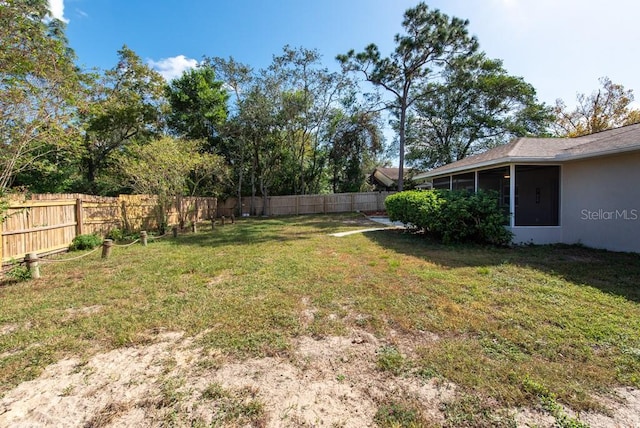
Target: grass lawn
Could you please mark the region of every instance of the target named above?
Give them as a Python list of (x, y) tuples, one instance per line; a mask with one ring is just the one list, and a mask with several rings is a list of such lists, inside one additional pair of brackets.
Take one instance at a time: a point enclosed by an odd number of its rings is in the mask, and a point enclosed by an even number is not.
[[(15, 283), (6, 281), (0, 288), (0, 394), (40, 374), (44, 367), (70, 355), (85, 357), (120, 347), (148, 343), (157, 331), (183, 331), (198, 338), (198, 344), (237, 357), (271, 356), (290, 357), (292, 339), (303, 336), (321, 337), (345, 335), (353, 329), (365, 330), (393, 344), (380, 351), (378, 366), (396, 376), (436, 377), (452, 383), (484, 403), (505, 407), (541, 405), (553, 413), (557, 402), (577, 411), (601, 410), (596, 396), (620, 385), (640, 388), (640, 256), (571, 247), (522, 247), (510, 249), (440, 245), (420, 236), (397, 230), (333, 237), (329, 233), (363, 228), (361, 215), (343, 215), (239, 220), (236, 224), (151, 242), (147, 247), (114, 248), (110, 259), (102, 260), (98, 251), (81, 260), (42, 264), (42, 279)], [(305, 323), (303, 313), (312, 307), (314, 318)], [(444, 411), (452, 421), (456, 410), (452, 407)]]

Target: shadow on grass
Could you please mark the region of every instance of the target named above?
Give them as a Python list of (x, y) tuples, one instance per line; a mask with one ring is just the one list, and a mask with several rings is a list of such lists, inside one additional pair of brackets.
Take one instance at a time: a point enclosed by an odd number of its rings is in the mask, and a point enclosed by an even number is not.
[(223, 226), (217, 223), (213, 231), (210, 224), (203, 224), (198, 233), (194, 234), (187, 233), (180, 236), (175, 242), (177, 246), (183, 244), (204, 246), (237, 245), (254, 245), (262, 243), (296, 241), (308, 239), (319, 235), (334, 232), (339, 226), (348, 227), (369, 226), (377, 224), (369, 221), (362, 215), (351, 213), (324, 215), (309, 215), (261, 218), (257, 217), (237, 220), (233, 224), (228, 222)]
[(640, 254), (612, 252), (576, 246), (562, 245), (518, 246), (510, 248), (500, 248), (476, 245), (445, 245), (421, 234), (417, 234), (406, 231), (391, 230), (366, 233), (366, 237), (374, 243), (402, 254), (422, 258), (436, 264), (450, 268), (494, 266), (508, 264), (533, 268), (577, 284), (582, 284), (595, 287), (606, 293), (617, 295), (636, 302), (640, 302)]

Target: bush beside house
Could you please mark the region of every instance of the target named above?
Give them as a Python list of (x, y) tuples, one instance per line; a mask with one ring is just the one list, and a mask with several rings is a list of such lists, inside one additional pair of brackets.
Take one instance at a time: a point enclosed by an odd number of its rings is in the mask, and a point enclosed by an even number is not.
[(427, 234), (448, 243), (472, 242), (476, 243), (498, 245), (507, 245), (511, 243), (512, 233), (504, 227), (508, 222), (508, 217), (499, 205), (497, 194), (493, 192), (482, 192), (472, 193), (464, 191), (427, 190), (429, 191), (408, 191), (397, 193), (386, 198), (385, 205), (391, 221), (400, 221), (406, 224), (422, 230)]

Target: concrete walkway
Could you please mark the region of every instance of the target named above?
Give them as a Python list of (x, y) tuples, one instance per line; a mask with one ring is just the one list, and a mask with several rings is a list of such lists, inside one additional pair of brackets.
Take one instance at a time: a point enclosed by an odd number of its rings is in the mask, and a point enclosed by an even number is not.
[(391, 222), (388, 217), (374, 216), (376, 217), (368, 217), (369, 220), (379, 223), (384, 224), (386, 227), (371, 228), (355, 230), (344, 232), (330, 234), (330, 236), (338, 237), (342, 237), (354, 234), (372, 232), (378, 231), (400, 229), (404, 229), (404, 225), (400, 222)]
[(404, 224), (403, 223), (398, 221), (394, 222), (390, 221), (389, 217), (383, 216), (369, 216), (368, 219), (375, 222), (383, 224), (389, 226), (394, 226), (404, 228)]

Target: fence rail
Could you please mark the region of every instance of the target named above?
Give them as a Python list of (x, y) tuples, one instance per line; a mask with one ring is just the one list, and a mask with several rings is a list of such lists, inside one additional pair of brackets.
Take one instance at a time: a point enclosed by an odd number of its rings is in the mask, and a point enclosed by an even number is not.
[(362, 211), (366, 212), (373, 211), (385, 211), (384, 202), (385, 198), (395, 192), (362, 192), (360, 193), (348, 193), (317, 195), (275, 196), (265, 198), (261, 197), (246, 197), (241, 199), (239, 208), (238, 198), (229, 198), (224, 201), (218, 201), (218, 209), (219, 215), (229, 216), (233, 214), (238, 215), (264, 215), (268, 216), (314, 214), (336, 213)]
[[(158, 228), (156, 212), (158, 204), (156, 196), (142, 195), (121, 195), (117, 197), (104, 197), (80, 194), (35, 194), (25, 198), (11, 200), (4, 223), (0, 223), (0, 252), (3, 262), (23, 258), (30, 253), (44, 255), (65, 250), (77, 235), (94, 233), (105, 237), (114, 228), (130, 231), (153, 230)], [(309, 195), (244, 198), (240, 202), (235, 198), (230, 198), (223, 202), (215, 198), (197, 197), (179, 197), (173, 203), (167, 220), (170, 225), (186, 226), (190, 222), (196, 222), (222, 216), (241, 215), (264, 215), (271, 216), (351, 212), (360, 211), (384, 211), (384, 200), (392, 192), (368, 192), (319, 195)]]
[[(65, 250), (77, 235), (94, 233), (104, 236), (115, 228), (129, 231), (152, 230), (158, 228), (157, 213), (158, 202), (156, 196), (140, 195), (122, 195), (118, 197), (103, 197), (80, 194), (35, 194), (19, 199), (15, 198), (10, 201), (5, 220), (0, 226), (0, 252), (3, 262), (23, 258), (26, 254), (33, 253), (43, 255)], [(173, 201), (167, 223), (184, 226), (189, 222), (195, 222), (215, 217), (217, 210), (217, 198), (181, 197)]]

